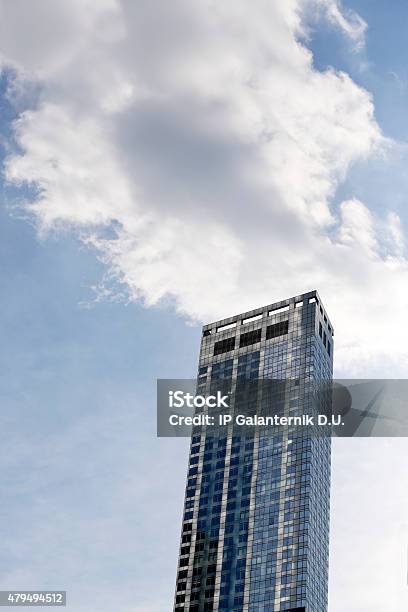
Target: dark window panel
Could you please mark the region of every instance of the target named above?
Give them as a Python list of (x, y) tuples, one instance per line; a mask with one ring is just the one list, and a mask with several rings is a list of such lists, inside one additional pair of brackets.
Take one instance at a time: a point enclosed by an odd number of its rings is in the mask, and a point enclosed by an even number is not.
[(219, 341), (214, 344), (214, 355), (218, 355), (233, 350), (235, 347), (235, 337), (231, 337)]
[(279, 322), (275, 324), (271, 325), (267, 327), (266, 338), (267, 340), (285, 335), (289, 332), (288, 331), (289, 321), (287, 320), (285, 321)]
[(257, 329), (257, 330), (250, 331), (240, 335), (240, 348), (244, 347), (249, 346), (258, 342), (260, 342), (261, 338), (262, 331), (261, 329)]

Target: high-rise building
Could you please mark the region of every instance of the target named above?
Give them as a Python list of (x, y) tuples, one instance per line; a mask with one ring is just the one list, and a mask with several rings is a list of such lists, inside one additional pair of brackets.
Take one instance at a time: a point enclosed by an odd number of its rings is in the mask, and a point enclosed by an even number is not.
[[(178, 611), (276, 612), (286, 610), (301, 612), (328, 612), (328, 574), (331, 436), (316, 436), (302, 430), (301, 435), (289, 429), (279, 433), (260, 428), (243, 433), (234, 427), (217, 435), (207, 427), (195, 426), (192, 432), (174, 609)], [(243, 380), (284, 381), (281, 403), (286, 414), (309, 407), (314, 383), (332, 380), (333, 346), (333, 328), (317, 292), (313, 291), (204, 326), (203, 330), (198, 373), (198, 389), (205, 392), (216, 381), (221, 381), (233, 390)]]

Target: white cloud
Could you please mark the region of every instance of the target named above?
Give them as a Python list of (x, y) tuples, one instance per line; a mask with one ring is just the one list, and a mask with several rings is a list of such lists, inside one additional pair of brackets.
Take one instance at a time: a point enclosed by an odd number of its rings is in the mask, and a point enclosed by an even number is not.
[(374, 226), (373, 217), (369, 210), (359, 201), (355, 200), (346, 201), (341, 204), (341, 215), (342, 221), (339, 233), (339, 243), (363, 251), (364, 255), (375, 257), (378, 246), (377, 235)]
[(378, 219), (356, 198), (334, 207), (333, 196), (352, 164), (387, 150), (388, 144), (376, 122), (371, 96), (343, 72), (315, 70), (306, 42), (308, 13), (318, 8), (350, 38), (352, 45), (363, 43), (366, 24), (354, 13), (347, 13), (332, 0), (233, 1), (226, 2), (177, 0), (172, 3), (116, 1), (69, 3), (40, 0), (35, 5), (1, 2), (2, 23), (16, 24), (14, 32), (0, 30), (0, 50), (4, 65), (13, 66), (22, 82), (29, 79), (42, 87), (35, 107), (19, 116), (14, 132), (20, 151), (7, 159), (6, 174), (10, 182), (36, 184), (40, 195), (29, 206), (42, 232), (57, 228), (75, 228), (108, 264), (111, 273), (128, 291), (131, 299), (142, 299), (150, 305), (169, 298), (178, 311), (195, 320), (208, 320), (318, 287), (336, 327), (336, 359), (339, 373), (406, 373), (408, 333), (405, 324), (408, 272), (401, 224), (392, 211)]
[(389, 233), (389, 239), (392, 246), (393, 244), (395, 255), (403, 258), (405, 247), (405, 239), (402, 226), (401, 221), (398, 215), (394, 211), (389, 211), (387, 218), (387, 229)]

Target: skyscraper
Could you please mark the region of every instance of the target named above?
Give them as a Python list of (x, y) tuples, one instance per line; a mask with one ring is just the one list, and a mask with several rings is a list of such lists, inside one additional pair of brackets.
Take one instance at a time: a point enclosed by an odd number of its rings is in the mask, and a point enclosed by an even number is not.
[[(283, 610), (302, 612), (327, 612), (331, 436), (315, 436), (304, 432), (300, 435), (288, 431), (276, 433), (267, 428), (242, 433), (232, 426), (227, 433), (216, 435), (204, 427), (196, 426), (192, 433), (174, 610), (197, 612), (212, 610), (239, 612), (277, 612)], [(314, 383), (332, 380), (333, 348), (333, 329), (317, 292), (313, 291), (204, 326), (203, 330), (198, 373), (198, 390), (205, 391), (216, 381), (221, 381), (233, 390), (243, 380), (285, 381), (281, 402), (286, 414), (309, 406)]]

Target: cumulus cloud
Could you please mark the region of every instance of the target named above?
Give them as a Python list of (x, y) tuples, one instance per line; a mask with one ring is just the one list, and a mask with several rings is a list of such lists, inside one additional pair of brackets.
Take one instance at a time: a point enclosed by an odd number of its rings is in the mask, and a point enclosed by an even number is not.
[(336, 327), (336, 362), (341, 373), (407, 371), (405, 316), (408, 274), (402, 228), (396, 213), (389, 211), (377, 219), (365, 204), (354, 198), (335, 206), (334, 195), (353, 163), (385, 152), (389, 145), (376, 121), (371, 95), (342, 71), (317, 71), (307, 44), (309, 13), (322, 8), (326, 21), (340, 28), (353, 46), (363, 44), (366, 24), (333, 0), (229, 1), (224, 2), (175, 0), (171, 3), (104, 0), (65, 3), (61, 0), (40, 0), (33, 5), (18, 0), (12, 3), (0, 2), (0, 49), (3, 65), (16, 71), (15, 83), (34, 82), (41, 88), (34, 107), (20, 113), (13, 127), (18, 150), (6, 159), (5, 174), (10, 183), (35, 185), (37, 196), (26, 206), (36, 218), (40, 232), (71, 228), (105, 260), (111, 277), (125, 288), (130, 298), (151, 305), (169, 299), (178, 312), (196, 321), (213, 319), (314, 288), (320, 291)]

